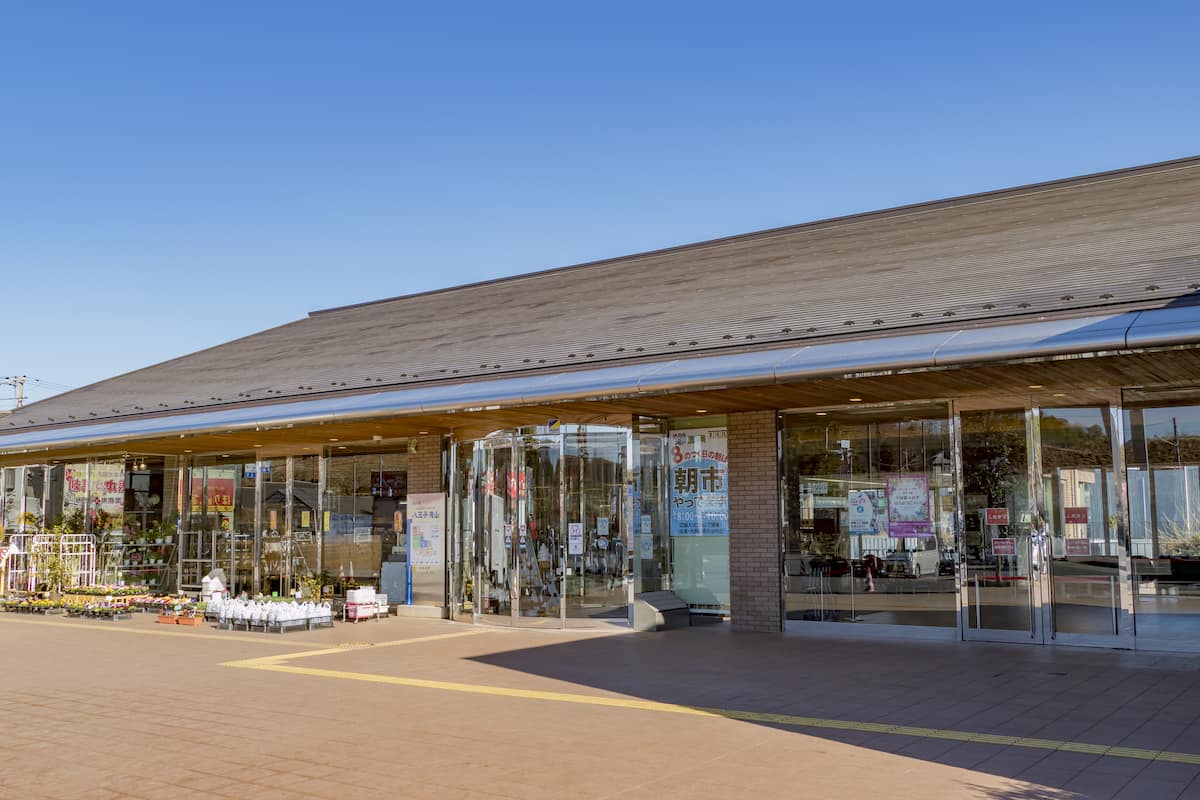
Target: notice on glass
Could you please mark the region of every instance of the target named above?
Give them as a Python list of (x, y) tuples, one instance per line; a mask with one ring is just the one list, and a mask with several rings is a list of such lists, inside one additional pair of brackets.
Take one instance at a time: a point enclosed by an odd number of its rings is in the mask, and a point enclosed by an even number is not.
[(725, 427), (671, 431), (670, 436), (671, 477), (670, 482), (670, 532), (672, 536), (729, 536), (728, 506), (728, 476), (727, 433)]
[(582, 555), (584, 551), (584, 532), (582, 523), (568, 523), (568, 555)]
[(409, 559), (413, 572), (439, 572), (444, 569), (445, 555), (445, 514), (446, 496), (442, 492), (428, 494), (409, 494), (407, 499), (409, 542)]
[(848, 493), (848, 511), (849, 533), (853, 535), (887, 535), (884, 529), (886, 510), (880, 508), (884, 499), (881, 492), (874, 490), (853, 490)]
[(605, 537), (609, 536), (610, 526), (610, 520), (606, 517), (597, 517), (597, 535), (601, 537)]
[(994, 538), (991, 540), (993, 556), (1016, 556), (1016, 540), (1011, 538)]
[(641, 534), (652, 534), (652, 517), (648, 514), (643, 514), (641, 517)]
[(642, 534), (638, 536), (639, 542), (639, 555), (642, 560), (653, 560), (654, 556), (654, 545), (653, 536), (648, 534)]
[(887, 478), (888, 537), (895, 538), (931, 537), (932, 533), (928, 479), (926, 475), (892, 475)]

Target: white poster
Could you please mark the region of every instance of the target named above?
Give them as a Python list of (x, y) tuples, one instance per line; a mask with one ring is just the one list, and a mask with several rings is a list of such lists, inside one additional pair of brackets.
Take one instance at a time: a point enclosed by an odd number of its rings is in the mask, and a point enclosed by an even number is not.
[(642, 534), (639, 537), (639, 554), (641, 559), (646, 560), (653, 560), (654, 556), (654, 539), (652, 535)]
[(584, 551), (584, 532), (582, 523), (568, 523), (568, 555), (582, 555)]
[(409, 494), (407, 501), (409, 536), (409, 558), (414, 575), (421, 573), (440, 573), (444, 570), (445, 554), (445, 495), (441, 493), (430, 494)]
[(606, 517), (597, 517), (597, 535), (601, 537), (605, 537), (609, 536), (610, 526), (610, 520)]
[(728, 536), (728, 478), (727, 433), (725, 428), (671, 430), (670, 437), (671, 477), (670, 484), (670, 536)]
[(886, 504), (883, 492), (876, 490), (853, 490), (848, 493), (848, 511), (849, 533), (853, 535), (886, 535)]
[(652, 518), (650, 514), (643, 514), (641, 517), (641, 534), (652, 534)]

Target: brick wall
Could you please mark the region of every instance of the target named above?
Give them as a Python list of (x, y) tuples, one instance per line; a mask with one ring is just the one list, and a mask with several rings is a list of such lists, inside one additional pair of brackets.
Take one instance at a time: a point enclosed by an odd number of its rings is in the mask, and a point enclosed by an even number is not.
[(728, 414), (731, 617), (734, 629), (772, 632), (781, 630), (781, 542), (776, 423), (776, 415), (773, 410)]
[(411, 444), (408, 457), (407, 482), (409, 493), (434, 493), (443, 491), (441, 437), (437, 435), (414, 436), (411, 442), (415, 445), (416, 451), (412, 453)]

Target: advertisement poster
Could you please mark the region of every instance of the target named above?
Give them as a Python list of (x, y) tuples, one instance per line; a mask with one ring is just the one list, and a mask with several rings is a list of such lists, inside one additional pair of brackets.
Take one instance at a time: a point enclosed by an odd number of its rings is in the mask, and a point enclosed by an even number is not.
[(848, 509), (849, 533), (853, 535), (887, 535), (886, 527), (887, 513), (884, 492), (877, 490), (853, 490), (848, 493)]
[(728, 536), (728, 476), (727, 435), (725, 427), (674, 431), (670, 432), (670, 536)]
[(194, 513), (203, 512), (205, 503), (201, 502), (206, 498), (207, 513), (231, 513), (234, 509), (234, 501), (239, 467), (210, 467), (205, 470), (207, 478), (207, 491), (202, 477), (193, 472), (191, 487), (191, 508)]
[(933, 535), (930, 512), (930, 502), (928, 480), (926, 475), (894, 475), (887, 478), (888, 537), (893, 538), (929, 537)]
[(444, 569), (445, 551), (445, 495), (441, 493), (409, 494), (407, 507), (408, 513), (409, 560), (414, 576), (420, 573), (436, 573), (440, 575)]

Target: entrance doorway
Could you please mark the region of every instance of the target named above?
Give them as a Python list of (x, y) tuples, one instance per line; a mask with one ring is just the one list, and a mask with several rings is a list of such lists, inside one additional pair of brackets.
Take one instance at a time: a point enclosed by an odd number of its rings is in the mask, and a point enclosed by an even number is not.
[(1075, 407), (1033, 407), (960, 412), (957, 421), (961, 470), (963, 533), (959, 543), (962, 629), (966, 639), (1131, 647), (1133, 630), (1128, 606), (1129, 565), (1125, 529), (1122, 428), (1119, 413), (1107, 404)]
[(627, 620), (630, 597), (625, 475), (633, 435), (629, 430), (604, 426), (563, 426), (559, 430), (539, 429), (495, 436), (459, 447), (471, 448), (469, 468), (466, 452), (458, 455), (456, 505), (462, 521), (473, 525), (473, 542), (456, 548), (462, 562), (453, 572), (461, 575), (456, 606), (482, 622), (529, 627), (563, 627)]

